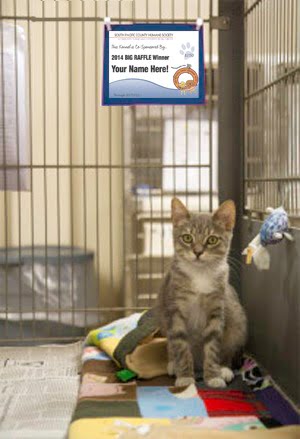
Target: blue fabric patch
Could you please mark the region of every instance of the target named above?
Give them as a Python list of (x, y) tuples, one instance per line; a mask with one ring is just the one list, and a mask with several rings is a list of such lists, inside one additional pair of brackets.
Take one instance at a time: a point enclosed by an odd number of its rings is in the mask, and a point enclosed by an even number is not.
[(100, 352), (92, 358), (95, 360), (103, 360), (108, 361), (106, 360), (111, 360), (111, 358), (104, 352)]
[(85, 352), (83, 353), (82, 360), (83, 362), (91, 360), (100, 360), (100, 361), (104, 360), (107, 361), (112, 359), (105, 353), (106, 352), (100, 351), (98, 352)]
[(198, 396), (185, 399), (177, 397), (169, 391), (168, 387), (153, 386), (137, 387), (137, 398), (140, 411), (143, 417), (148, 418), (178, 418), (188, 416), (199, 416), (206, 417), (208, 416), (204, 401)]
[(99, 333), (97, 336), (98, 339), (101, 340), (106, 338), (113, 337), (114, 334), (112, 330), (109, 330), (100, 332)]

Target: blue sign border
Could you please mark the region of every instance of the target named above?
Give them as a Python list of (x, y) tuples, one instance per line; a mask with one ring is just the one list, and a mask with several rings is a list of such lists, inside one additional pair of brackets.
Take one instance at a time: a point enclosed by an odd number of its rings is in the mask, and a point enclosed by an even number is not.
[[(198, 92), (199, 94), (197, 98), (182, 98), (178, 99), (174, 98), (109, 98), (109, 31), (105, 25), (104, 43), (103, 72), (102, 104), (102, 106), (115, 106), (144, 104), (163, 105), (187, 105), (204, 104), (206, 103), (205, 90), (205, 79), (203, 39), (203, 26), (200, 27), (199, 31), (199, 75)], [(140, 24), (128, 25), (111, 25), (111, 30), (116, 31), (193, 31), (197, 29), (195, 24), (161, 24), (139, 23)]]

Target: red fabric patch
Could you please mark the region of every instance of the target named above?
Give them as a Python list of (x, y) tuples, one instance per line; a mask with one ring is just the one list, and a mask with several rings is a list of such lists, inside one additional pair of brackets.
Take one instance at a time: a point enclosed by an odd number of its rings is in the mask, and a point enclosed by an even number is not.
[(204, 401), (209, 416), (232, 416), (251, 415), (259, 417), (265, 416), (270, 416), (265, 406), (261, 402), (257, 400), (254, 394), (245, 392), (232, 390), (222, 391), (214, 390), (216, 391), (208, 390), (198, 390), (198, 394)]

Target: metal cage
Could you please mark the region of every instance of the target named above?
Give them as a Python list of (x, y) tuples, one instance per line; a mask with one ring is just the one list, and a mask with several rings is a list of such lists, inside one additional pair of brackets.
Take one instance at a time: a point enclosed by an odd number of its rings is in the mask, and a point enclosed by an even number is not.
[[(299, 94), (299, 33), (300, 9), (298, 0), (265, 0), (239, 1), (229, 0), (138, 0), (106, 1), (2, 0), (1, 5), (1, 35), (0, 82), (1, 92), (0, 211), (0, 342), (4, 344), (46, 341), (65, 341), (84, 336), (88, 328), (135, 310), (141, 310), (152, 305), (172, 253), (170, 225), (170, 201), (173, 195), (181, 197), (191, 210), (212, 211), (225, 196), (232, 196), (240, 207), (239, 213), (262, 215), (268, 205), (284, 204), (295, 224), (300, 215)], [(204, 22), (207, 104), (203, 106), (104, 108), (100, 106), (102, 61), (103, 20), (106, 15), (116, 22), (190, 22), (201, 16)], [(234, 44), (239, 44), (238, 56), (229, 49)], [(229, 21), (226, 13), (230, 7), (232, 14)], [(244, 122), (235, 111), (244, 113)], [(231, 98), (234, 92), (237, 105)], [(244, 127), (245, 149), (242, 138)], [(244, 58), (242, 44), (245, 39)]]
[(300, 33), (298, 24), (300, 19), (300, 6), (298, 0), (290, 0), (286, 1), (276, 0), (272, 2), (266, 1), (245, 1), (245, 151), (245, 207), (250, 212), (261, 214), (265, 212), (266, 207), (284, 205), (295, 225), (299, 222), (300, 210), (300, 164), (299, 147), (300, 141), (299, 134), (300, 75)]
[[(0, 335), (1, 343), (20, 343), (47, 340), (66, 341), (83, 336), (88, 328), (135, 310), (143, 309), (152, 305), (172, 252), (172, 240), (170, 236), (170, 199), (177, 193), (192, 210), (211, 210), (217, 205), (218, 133), (218, 33), (214, 19), (218, 14), (217, 0), (195, 1), (92, 1), (16, 0), (1, 2), (1, 116), (0, 229), (0, 263)], [(206, 63), (207, 101), (206, 106), (104, 108), (100, 106), (102, 61), (103, 18), (110, 15), (112, 22), (158, 21), (169, 22), (195, 21), (198, 16), (204, 18)]]

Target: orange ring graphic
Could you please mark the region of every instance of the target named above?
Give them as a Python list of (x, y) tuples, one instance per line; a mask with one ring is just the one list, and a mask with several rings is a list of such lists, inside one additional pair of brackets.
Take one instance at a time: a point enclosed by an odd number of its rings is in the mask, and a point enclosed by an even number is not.
[[(173, 82), (176, 88), (183, 91), (191, 91), (197, 86), (198, 82), (198, 76), (196, 72), (190, 67), (188, 66), (189, 67), (184, 67), (177, 70), (174, 75), (173, 78)], [(192, 76), (194, 78), (191, 80), (187, 80), (185, 83), (184, 81), (180, 82), (179, 81), (180, 76), (185, 73), (186, 73)]]

